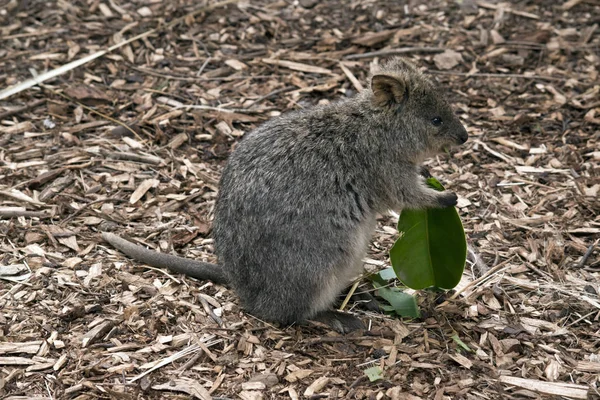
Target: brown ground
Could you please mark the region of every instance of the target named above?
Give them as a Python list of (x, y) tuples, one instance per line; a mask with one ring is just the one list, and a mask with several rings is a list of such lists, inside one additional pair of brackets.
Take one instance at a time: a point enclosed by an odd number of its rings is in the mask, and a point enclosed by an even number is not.
[[(0, 101), (0, 279), (0, 399), (118, 399), (229, 398), (509, 399), (598, 397), (600, 364), (600, 212), (600, 79), (600, 0), (523, 1), (509, 5), (474, 0), (400, 3), (368, 0), (319, 2), (314, 8), (303, 8), (294, 1), (259, 1), (217, 8), (185, 17), (202, 5), (192, 1), (0, 1), (0, 89), (42, 73), (149, 30), (158, 31), (87, 64)], [(152, 246), (199, 259), (213, 260), (210, 224), (219, 175), (228, 153), (239, 137), (275, 114), (356, 93), (355, 77), (364, 85), (370, 64), (380, 59), (363, 53), (417, 47), (406, 55), (433, 74), (450, 95), (472, 138), (464, 147), (430, 161), (431, 172), (461, 196), (460, 211), (470, 244), (482, 261), (467, 268), (464, 284), (483, 277), (438, 308), (430, 295), (418, 293), (424, 317), (409, 322), (355, 310), (373, 329), (361, 336), (342, 337), (321, 326), (278, 329), (240, 311), (235, 294), (223, 287), (172, 275), (134, 263), (103, 243), (98, 232), (109, 229)], [(374, 239), (369, 264), (387, 265), (386, 253), (397, 236), (392, 217), (384, 217)], [(383, 367), (383, 379), (370, 383), (363, 371), (374, 364)], [(222, 327), (209, 315), (214, 312), (222, 317)], [(116, 123), (130, 124), (133, 133)]]

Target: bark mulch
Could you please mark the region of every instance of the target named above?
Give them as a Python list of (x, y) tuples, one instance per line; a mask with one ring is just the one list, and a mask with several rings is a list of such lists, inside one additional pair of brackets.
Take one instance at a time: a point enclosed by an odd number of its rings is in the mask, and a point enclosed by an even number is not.
[[(599, 398), (600, 350), (600, 78), (600, 1), (592, 0), (498, 2), (471, 0), (417, 2), (351, 1), (251, 1), (207, 6), (195, 1), (66, 1), (0, 0), (0, 90), (136, 37), (142, 36), (84, 64), (0, 100), (0, 397), (4, 399), (114, 399), (235, 398), (478, 399)], [(432, 173), (460, 196), (459, 208), (469, 241), (470, 256), (464, 279), (455, 291), (442, 296), (419, 291), (422, 318), (401, 320), (351, 307), (371, 328), (355, 335), (342, 336), (322, 326), (276, 327), (243, 312), (234, 293), (224, 287), (152, 269), (128, 259), (101, 240), (100, 231), (112, 231), (156, 249), (214, 262), (211, 222), (220, 173), (232, 147), (246, 133), (264, 121), (283, 112), (352, 95), (363, 87), (371, 64), (393, 54), (403, 54), (436, 78), (442, 92), (447, 93), (469, 132), (469, 143), (426, 162)], [(382, 217), (365, 264), (374, 269), (389, 265), (387, 253), (397, 236), (394, 214)], [(383, 370), (381, 377), (372, 383), (363, 371), (377, 365)]]

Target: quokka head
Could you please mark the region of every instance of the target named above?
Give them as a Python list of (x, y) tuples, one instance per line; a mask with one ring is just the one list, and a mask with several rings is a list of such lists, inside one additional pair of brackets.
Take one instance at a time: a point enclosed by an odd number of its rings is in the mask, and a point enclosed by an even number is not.
[(372, 103), (382, 120), (381, 122), (391, 135), (398, 133), (400, 140), (410, 140), (412, 148), (422, 156), (426, 156), (445, 151), (451, 146), (465, 143), (468, 138), (468, 133), (443, 95), (443, 90), (420, 71), (412, 63), (400, 58), (393, 58), (379, 67), (371, 78)]

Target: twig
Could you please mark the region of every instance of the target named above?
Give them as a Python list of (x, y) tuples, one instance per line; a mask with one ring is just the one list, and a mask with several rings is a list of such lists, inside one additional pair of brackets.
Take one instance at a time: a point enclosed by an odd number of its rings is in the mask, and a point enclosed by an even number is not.
[(0, 92), (0, 100), (7, 98), (22, 91), (41, 84), (50, 79), (61, 75), (78, 67), (94, 60), (106, 54), (130, 43), (137, 40), (148, 36), (157, 30), (153, 29), (112, 46), (105, 50), (102, 50), (54, 69), (42, 74), (29, 79), (16, 85), (11, 86)]
[(479, 145), (485, 150), (496, 157), (508, 163), (509, 164), (513, 164), (515, 163), (514, 158), (510, 157), (492, 149), (483, 142), (479, 140), (475, 140), (472, 142)]
[(354, 381), (350, 386), (350, 387), (348, 388), (353, 389), (363, 382), (367, 380), (368, 379), (367, 376), (363, 375), (362, 375)]
[(495, 10), (501, 8), (506, 12), (527, 18), (539, 20), (540, 18), (538, 15), (526, 12), (525, 12), (514, 10), (508, 7), (505, 7), (501, 5), (493, 4), (485, 1), (481, 1), (481, 0), (476, 2), (480, 7)]
[(187, 370), (197, 363), (204, 353), (205, 352), (201, 349), (191, 357), (185, 364), (180, 367), (178, 371), (178, 375), (180, 376)]
[(599, 311), (597, 310), (593, 310), (593, 311), (584, 315), (577, 319), (565, 326), (565, 328), (568, 328), (572, 326), (585, 319), (591, 315), (596, 313)]
[(211, 60), (211, 59), (210, 55), (204, 62), (198, 71), (197, 70), (196, 76), (199, 77), (201, 75), (205, 68)]
[(46, 99), (41, 99), (25, 105), (5, 112), (0, 114), (0, 120), (2, 120), (14, 115), (16, 115), (29, 110), (38, 106), (46, 102)]
[(125, 123), (113, 118), (85, 105), (78, 101), (71, 98), (64, 93), (58, 92), (52, 89), (46, 85), (39, 83), (40, 87), (41, 87), (45, 90), (49, 91), (55, 95), (62, 97), (67, 100), (71, 102), (76, 104), (92, 113), (97, 115), (107, 120), (115, 123), (123, 127), (129, 131), (137, 138), (140, 140), (143, 140), (135, 130), (134, 130)]
[(142, 155), (134, 153), (128, 152), (111, 152), (107, 154), (111, 158), (121, 160), (132, 161), (150, 164), (155, 165), (159, 165), (164, 161), (160, 158), (155, 156), (147, 155)]
[(183, 357), (200, 351), (200, 347), (196, 344), (193, 344), (186, 348), (164, 359), (160, 362), (156, 364), (151, 368), (136, 376), (128, 380), (128, 384), (132, 383), (143, 377), (157, 369), (162, 368), (163, 366), (175, 361)]
[(258, 111), (239, 108), (228, 109), (224, 108), (211, 106), (199, 105), (181, 105), (179, 106), (173, 107), (173, 110), (183, 108), (187, 110), (194, 109), (206, 110), (222, 112), (227, 113), (260, 113), (265, 110)]
[(339, 66), (358, 92), (362, 91), (363, 87), (359, 80), (356, 77), (349, 69), (349, 68), (345, 66), (341, 61), (339, 64)]
[(356, 280), (353, 285), (349, 291), (346, 297), (341, 305), (339, 309), (339, 311), (343, 311), (352, 296), (356, 290), (356, 289), (360, 283), (360, 280)]
[(210, 307), (207, 300), (201, 294), (197, 296), (204, 309), (211, 318), (221, 327), (223, 326), (223, 322), (221, 318), (217, 316), (214, 312)]
[(198, 77), (182, 76), (170, 74), (162, 73), (152, 70), (135, 66), (135, 65), (126, 64), (127, 67), (142, 73), (150, 75), (167, 79), (183, 81), (188, 82), (197, 82), (220, 81), (247, 80), (251, 80), (268, 79), (272, 78), (272, 75), (254, 75), (250, 76), (244, 75), (239, 75), (216, 77), (210, 78), (202, 77)]
[(22, 217), (20, 216), (27, 217), (50, 218), (54, 215), (45, 211), (29, 211), (22, 207), (0, 207), (0, 218), (7, 218)]
[(65, 226), (71, 220), (86, 210), (92, 205), (104, 202), (128, 202), (124, 199), (114, 198), (103, 198), (101, 199), (97, 199), (85, 204), (80, 208), (76, 210), (70, 215), (65, 218), (60, 222), (60, 226)]
[(445, 306), (452, 300), (456, 299), (460, 294), (464, 292), (468, 289), (478, 284), (492, 275), (504, 267), (508, 263), (516, 256), (512, 256), (512, 257), (498, 264), (492, 268), (485, 274), (479, 278), (472, 281), (461, 289), (457, 291), (450, 297), (445, 301), (435, 308), (441, 308)]
[(377, 51), (358, 54), (351, 54), (344, 57), (344, 59), (350, 60), (353, 59), (360, 59), (367, 58), (380, 57), (403, 54), (410, 53), (437, 53), (442, 52), (446, 50), (445, 48), (433, 47), (403, 47), (405, 48), (390, 49)]
[(13, 39), (21, 38), (38, 37), (38, 40), (42, 36), (46, 35), (55, 34), (60, 33), (58, 34), (68, 33), (69, 31), (64, 28), (55, 28), (53, 29), (49, 29), (32, 32), (22, 33), (11, 35), (4, 36), (0, 37), (0, 41), (7, 41)]
[(360, 341), (374, 339), (370, 336), (331, 336), (333, 337), (325, 336), (320, 337), (309, 339), (305, 339), (301, 340), (301, 343), (310, 346), (317, 344), (324, 343), (335, 343), (339, 342)]
[(592, 243), (582, 257), (580, 261), (577, 266), (578, 269), (583, 267), (587, 261), (587, 260), (591, 255), (594, 250), (600, 239), (598, 239), (593, 243)]
[(46, 206), (46, 204), (28, 196), (25, 194), (14, 189), (10, 189), (6, 190), (0, 190), (0, 196), (5, 196), (15, 200), (28, 203), (37, 206)]
[[(153, 76), (174, 80), (178, 80), (188, 82), (203, 82), (209, 80), (208, 78), (197, 77), (183, 76), (174, 75), (162, 73), (152, 70), (140, 67), (133, 65), (127, 65), (127, 67), (142, 73)], [(247, 78), (245, 77), (239, 77), (242, 78)]]
[(247, 105), (243, 108), (250, 108), (254, 106), (268, 98), (275, 95), (293, 90), (295, 88), (289, 87), (285, 87), (273, 91), (265, 95), (258, 98), (248, 105)]
[(567, 81), (567, 78), (550, 77), (538, 75), (513, 74), (491, 73), (472, 73), (453, 71), (432, 70), (428, 70), (427, 73), (446, 75), (452, 75), (470, 77), (479, 77), (502, 78), (511, 78), (532, 79), (536, 79), (550, 81)]

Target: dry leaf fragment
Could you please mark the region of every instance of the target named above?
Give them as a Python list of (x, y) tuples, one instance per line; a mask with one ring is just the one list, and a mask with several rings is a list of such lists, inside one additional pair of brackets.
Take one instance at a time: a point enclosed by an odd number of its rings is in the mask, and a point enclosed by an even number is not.
[(352, 43), (368, 47), (370, 47), (387, 40), (393, 36), (395, 32), (394, 30), (385, 30), (378, 32), (371, 32), (364, 34), (352, 39)]
[(150, 188), (159, 186), (160, 181), (156, 179), (148, 179), (141, 182), (140, 184), (132, 194), (129, 200), (130, 204), (134, 204), (144, 196)]
[(79, 86), (70, 87), (65, 90), (65, 94), (77, 100), (86, 105), (91, 106), (103, 104), (110, 104), (112, 100), (105, 92), (98, 89), (94, 87), (85, 85), (77, 85)]
[(453, 68), (460, 63), (464, 61), (461, 54), (453, 50), (448, 49), (441, 53), (434, 56), (434, 61), (438, 69), (444, 70), (448, 70)]
[(71, 236), (67, 237), (60, 237), (57, 239), (60, 243), (77, 252), (81, 251), (80, 250), (75, 236)]

